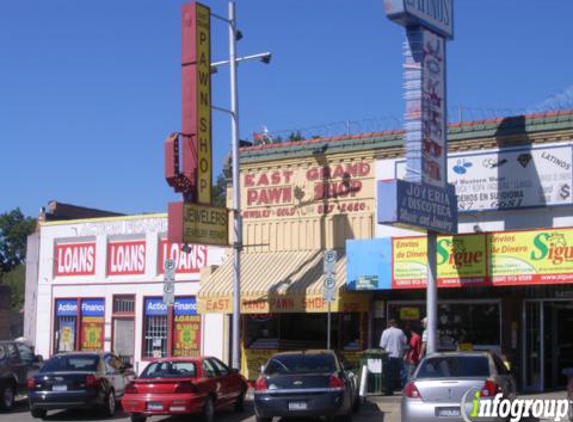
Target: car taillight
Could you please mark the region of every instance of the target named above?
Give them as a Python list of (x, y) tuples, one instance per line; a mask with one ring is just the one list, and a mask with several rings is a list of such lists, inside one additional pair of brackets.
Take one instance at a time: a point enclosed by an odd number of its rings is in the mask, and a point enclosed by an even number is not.
[(421, 395), (414, 382), (408, 382), (404, 388), (403, 393), (404, 397), (415, 399), (421, 399)]
[(264, 391), (268, 390), (268, 386), (267, 381), (264, 377), (259, 377), (256, 382), (255, 385), (255, 390), (258, 391)]
[(135, 384), (136, 383), (130, 382), (131, 383), (127, 384), (124, 390), (124, 393), (127, 394), (137, 394), (137, 388)]
[(499, 390), (499, 388), (496, 383), (490, 380), (487, 380), (481, 389), (481, 397), (494, 397)]
[(90, 374), (86, 376), (86, 387), (89, 388), (98, 388), (99, 386), (99, 380), (95, 375), (91, 374)]
[(30, 378), (28, 379), (27, 380), (27, 388), (28, 390), (32, 390), (35, 389), (36, 385), (35, 380), (34, 378)]
[(177, 384), (175, 389), (175, 393), (196, 393), (197, 391), (197, 387), (193, 384), (190, 382), (182, 382)]
[(345, 381), (338, 376), (336, 375), (331, 375), (329, 378), (329, 388), (339, 389), (343, 389), (345, 387), (344, 382)]

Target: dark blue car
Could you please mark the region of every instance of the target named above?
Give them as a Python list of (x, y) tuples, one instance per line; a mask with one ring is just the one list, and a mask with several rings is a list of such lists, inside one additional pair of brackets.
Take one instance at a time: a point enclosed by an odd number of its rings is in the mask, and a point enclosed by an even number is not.
[(111, 416), (115, 413), (117, 401), (123, 396), (125, 385), (134, 377), (129, 365), (124, 365), (119, 358), (109, 353), (72, 352), (72, 353), (59, 354), (46, 361), (36, 376), (28, 380), (28, 394), (31, 413), (34, 418), (45, 418), (48, 410), (80, 408), (90, 409), (101, 408), (107, 416)]
[(358, 410), (360, 404), (356, 377), (347, 364), (343, 363), (334, 352), (326, 350), (313, 350), (297, 352), (286, 352), (275, 354), (264, 366), (255, 387), (254, 403), (257, 422), (271, 422), (272, 417), (314, 417), (325, 416), (331, 419), (335, 418), (349, 422), (352, 418), (352, 412)]

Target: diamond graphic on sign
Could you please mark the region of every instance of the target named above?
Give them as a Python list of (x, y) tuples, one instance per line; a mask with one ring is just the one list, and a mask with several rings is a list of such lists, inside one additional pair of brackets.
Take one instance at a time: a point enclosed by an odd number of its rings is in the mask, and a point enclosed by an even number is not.
[(517, 158), (517, 160), (522, 167), (525, 168), (527, 167), (532, 159), (532, 155), (528, 153), (523, 153), (525, 154), (520, 154)]

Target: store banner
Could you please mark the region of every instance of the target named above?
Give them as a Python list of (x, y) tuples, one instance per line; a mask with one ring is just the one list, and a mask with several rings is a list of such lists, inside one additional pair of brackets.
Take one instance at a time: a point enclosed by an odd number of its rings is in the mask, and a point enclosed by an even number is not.
[(420, 288), (426, 286), (427, 267), (427, 242), (425, 237), (408, 237), (404, 238), (392, 238), (392, 274), (393, 272), (392, 285), (392, 289), (413, 288)]
[(58, 317), (65, 316), (77, 316), (77, 299), (63, 299), (61, 300), (56, 300), (56, 314)]
[(470, 235), (449, 236), (439, 237), (437, 243), (437, 251), (438, 285), (442, 287), (458, 287), (470, 285), (484, 285), (487, 281), (487, 267), (486, 236), (482, 234), (468, 234)]
[(103, 350), (104, 334), (104, 323), (105, 301), (102, 299), (86, 299), (81, 301), (81, 321), (80, 344), (81, 351), (92, 351)]
[(168, 306), (163, 303), (162, 298), (149, 298), (145, 300), (145, 316), (163, 316), (168, 315)]
[[(537, 146), (489, 150), (473, 153), (454, 153), (448, 155), (448, 180), (455, 188), (459, 212), (467, 212), (518, 209), (532, 207), (556, 206), (573, 204), (573, 145), (569, 144), (562, 145)], [(402, 178), (406, 176), (407, 168), (406, 160), (396, 162), (395, 177)]]
[(185, 298), (179, 298), (175, 299), (174, 304), (174, 316), (187, 315), (185, 316), (193, 315), (197, 315), (197, 306), (195, 297), (189, 297)]
[(58, 277), (63, 276), (78, 276), (95, 275), (96, 246), (95, 242), (89, 242), (87, 243), (76, 243), (56, 244), (54, 254), (54, 275)]
[(564, 228), (562, 229), (548, 229), (544, 230), (495, 233), (488, 235), (489, 252), (491, 257), (490, 264), (490, 273), (494, 285), (535, 284), (553, 284), (573, 282), (573, 228)]
[(146, 251), (146, 243), (144, 239), (139, 241), (119, 242), (111, 242), (108, 244), (107, 259), (108, 264), (107, 269), (108, 275), (140, 275), (145, 273)]
[(188, 244), (189, 249), (186, 253), (182, 249), (182, 244), (178, 243), (170, 243), (165, 239), (159, 241), (159, 260), (158, 267), (160, 271), (160, 274), (164, 274), (164, 264), (165, 260), (170, 259), (175, 260), (177, 263), (176, 273), (180, 274), (199, 273), (201, 268), (205, 267), (207, 264), (207, 253), (208, 249), (206, 245)]

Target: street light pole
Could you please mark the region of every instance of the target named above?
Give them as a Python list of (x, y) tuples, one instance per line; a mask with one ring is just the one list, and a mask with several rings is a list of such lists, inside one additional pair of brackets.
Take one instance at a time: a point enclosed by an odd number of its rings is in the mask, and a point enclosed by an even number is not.
[(238, 63), (251, 60), (258, 59), (268, 65), (271, 59), (271, 52), (266, 52), (237, 58), (236, 43), (240, 38), (236, 23), (235, 3), (230, 1), (228, 11), (228, 19), (212, 13), (211, 16), (229, 24), (229, 60), (225, 60), (211, 63), (211, 71), (216, 73), (218, 66), (229, 65), (230, 75), (231, 106), (230, 111), (224, 108), (212, 106), (213, 109), (227, 113), (231, 115), (232, 125), (231, 143), (232, 151), (232, 177), (233, 199), (232, 209), (233, 217), (233, 285), (232, 342), (232, 368), (240, 368), (240, 277), (241, 272), (240, 263), (240, 258), (243, 245), (242, 236), (242, 225), (240, 191), (240, 159), (239, 150), (240, 146), (239, 133), (239, 118), (237, 73)]
[(232, 123), (232, 175), (233, 197), (233, 292), (232, 344), (232, 368), (240, 368), (240, 273), (240, 260), (242, 245), (242, 226), (241, 217), (239, 171), (240, 166), (239, 157), (239, 135), (238, 102), (236, 48), (237, 34), (236, 25), (235, 2), (229, 2), (229, 40), (230, 58), (229, 62), (230, 74), (231, 105)]

